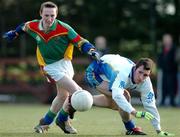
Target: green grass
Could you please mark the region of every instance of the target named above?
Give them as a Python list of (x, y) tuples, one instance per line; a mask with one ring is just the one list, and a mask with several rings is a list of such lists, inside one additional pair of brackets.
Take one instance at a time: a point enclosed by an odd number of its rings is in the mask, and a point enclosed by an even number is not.
[[(45, 134), (38, 134), (34, 133), (33, 127), (37, 124), (39, 120), (45, 113), (48, 110), (49, 106), (45, 105), (40, 105), (32, 104), (34, 105), (26, 104), (0, 104), (0, 137), (73, 137), (77, 136), (82, 137), (98, 137), (102, 136), (115, 137), (125, 137), (125, 130), (118, 113), (114, 111), (107, 109), (94, 107), (90, 110), (86, 112), (77, 112), (75, 119), (72, 122), (73, 126), (78, 130), (78, 135), (65, 135), (55, 124), (51, 125), (49, 132)], [(163, 129), (176, 134), (177, 137), (180, 137), (180, 122), (179, 118), (180, 116), (180, 112), (179, 108), (158, 108), (161, 116), (161, 124)], [(143, 127), (143, 129), (150, 137), (157, 136), (150, 122), (144, 119), (134, 119), (137, 125)], [(142, 109), (141, 107), (137, 107), (138, 111)]]

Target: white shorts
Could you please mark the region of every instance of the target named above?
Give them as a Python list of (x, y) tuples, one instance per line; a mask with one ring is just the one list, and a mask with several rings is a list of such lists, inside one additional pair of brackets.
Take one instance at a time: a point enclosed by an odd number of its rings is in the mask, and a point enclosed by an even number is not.
[(70, 60), (62, 59), (54, 63), (50, 64), (49, 64), (42, 69), (53, 79), (53, 80), (57, 82), (58, 80), (62, 79), (65, 75), (71, 78), (73, 78), (74, 74), (74, 72), (72, 64)]

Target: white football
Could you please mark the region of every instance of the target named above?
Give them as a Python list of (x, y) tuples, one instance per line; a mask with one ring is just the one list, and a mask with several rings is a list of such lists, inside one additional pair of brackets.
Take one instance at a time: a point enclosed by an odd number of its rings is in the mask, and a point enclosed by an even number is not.
[(84, 90), (79, 90), (75, 92), (72, 94), (71, 100), (71, 104), (74, 109), (78, 111), (85, 111), (89, 110), (92, 106), (93, 102), (93, 98), (92, 96), (88, 91)]

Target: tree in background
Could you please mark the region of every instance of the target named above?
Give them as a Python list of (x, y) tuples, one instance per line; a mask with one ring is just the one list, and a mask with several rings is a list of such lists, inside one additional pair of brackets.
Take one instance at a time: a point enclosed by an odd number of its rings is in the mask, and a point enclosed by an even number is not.
[[(99, 1), (95, 0), (51, 0), (58, 4), (61, 16), (61, 20), (68, 22), (72, 26), (79, 32), (89, 39), (89, 40), (93, 40), (97, 35), (104, 35), (107, 39), (111, 52), (115, 53), (117, 52), (124, 55), (135, 59), (140, 57), (138, 56), (150, 56), (154, 58), (158, 49), (156, 45), (158, 40), (160, 40), (161, 36), (164, 32), (164, 31), (172, 33), (174, 36), (176, 42), (179, 35), (178, 31), (180, 26), (178, 25), (180, 13), (179, 9), (180, 5), (179, 0), (157, 0), (153, 0), (149, 1), (145, 0), (137, 1), (139, 0), (103, 0)], [(35, 1), (37, 0), (1, 0), (0, 23), (0, 33), (2, 34), (8, 28), (12, 27), (21, 22), (25, 20), (27, 21), (32, 19), (34, 17), (39, 18), (39, 15), (35, 14), (38, 12), (38, 6), (43, 0)], [(15, 41), (19, 48), (16, 46), (11, 47), (11, 44), (5, 43), (1, 38), (0, 43), (0, 53), (1, 57), (23, 57), (32, 55), (34, 52), (33, 46), (28, 46), (36, 43), (31, 42), (32, 40), (25, 35), (20, 39)], [(28, 9), (25, 7), (29, 7)]]

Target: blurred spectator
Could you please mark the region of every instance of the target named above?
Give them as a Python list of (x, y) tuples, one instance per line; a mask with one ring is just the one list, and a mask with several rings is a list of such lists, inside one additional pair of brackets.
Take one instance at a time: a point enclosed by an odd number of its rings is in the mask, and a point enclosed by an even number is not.
[[(180, 44), (176, 51), (176, 60), (178, 64), (178, 70), (177, 74), (178, 82), (178, 86), (177, 99), (177, 103), (179, 107), (180, 105)], [(180, 43), (180, 36), (179, 38), (179, 45)]]
[(96, 49), (97, 49), (100, 55), (101, 56), (108, 53), (107, 42), (105, 37), (103, 36), (98, 36), (96, 37), (94, 42), (95, 42)]
[(172, 106), (176, 106), (175, 100), (177, 88), (177, 64), (175, 60), (175, 45), (173, 44), (173, 40), (171, 35), (169, 34), (164, 34), (162, 38), (162, 50), (158, 57), (158, 64), (160, 68), (162, 71), (162, 94), (161, 105), (164, 106), (165, 104), (166, 99), (169, 95), (170, 99), (170, 105)]

